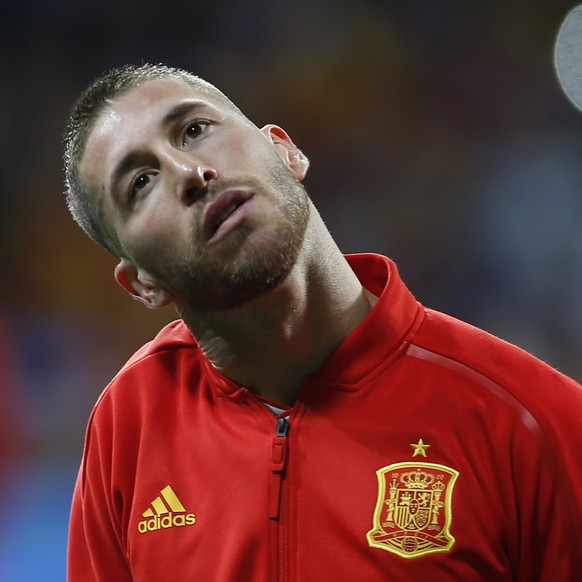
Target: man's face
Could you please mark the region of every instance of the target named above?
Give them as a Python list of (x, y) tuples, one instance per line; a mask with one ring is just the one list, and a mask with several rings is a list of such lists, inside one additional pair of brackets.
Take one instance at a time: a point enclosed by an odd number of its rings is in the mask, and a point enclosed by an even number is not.
[[(276, 285), (287, 276), (296, 260), (302, 245), (309, 214), (308, 198), (300, 182), (307, 168), (306, 160), (281, 130), (271, 127), (261, 130), (219, 101), (205, 95), (180, 80), (164, 79), (148, 82), (131, 90), (111, 102), (98, 119), (89, 137), (80, 167), (81, 176), (95, 196), (101, 197), (106, 216), (117, 233), (129, 261), (174, 297), (194, 310), (231, 308), (241, 304)], [(304, 165), (292, 162), (300, 155)]]

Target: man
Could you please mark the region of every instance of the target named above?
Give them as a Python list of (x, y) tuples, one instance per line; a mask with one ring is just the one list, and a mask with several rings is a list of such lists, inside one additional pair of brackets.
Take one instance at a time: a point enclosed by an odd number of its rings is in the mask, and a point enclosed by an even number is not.
[(134, 297), (152, 309), (173, 303), (180, 317), (132, 357), (103, 393), (90, 419), (84, 457), (73, 500), (69, 555), (69, 581), (378, 581), (382, 580), (480, 581), (574, 581), (582, 570), (580, 531), (582, 524), (582, 387), (522, 351), (465, 324), (419, 305), (403, 284), (392, 261), (374, 254), (342, 256), (301, 184), (309, 162), (282, 129), (272, 124), (258, 130), (218, 89), (185, 72), (157, 65), (116, 69), (96, 81), (78, 100), (69, 119), (65, 153), (69, 209), (87, 234), (119, 258), (115, 278)]

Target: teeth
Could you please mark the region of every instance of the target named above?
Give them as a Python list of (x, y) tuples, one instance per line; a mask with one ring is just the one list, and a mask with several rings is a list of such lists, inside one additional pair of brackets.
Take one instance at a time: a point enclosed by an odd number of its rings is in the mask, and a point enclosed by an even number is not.
[(215, 227), (217, 227), (229, 216), (235, 211), (238, 206), (238, 204), (236, 203), (232, 203), (220, 214), (215, 223)]

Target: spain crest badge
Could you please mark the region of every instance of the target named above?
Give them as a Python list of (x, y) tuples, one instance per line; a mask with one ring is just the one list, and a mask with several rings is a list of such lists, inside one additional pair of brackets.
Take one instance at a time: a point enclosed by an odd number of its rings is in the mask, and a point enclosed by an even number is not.
[(414, 558), (433, 553), (450, 551), (455, 541), (450, 532), (452, 517), (451, 504), (454, 485), (459, 474), (456, 470), (443, 465), (424, 462), (402, 462), (383, 467), (376, 472), (379, 486), (378, 497), (373, 519), (373, 529), (367, 533), (367, 539), (370, 546), (386, 550), (405, 558)]

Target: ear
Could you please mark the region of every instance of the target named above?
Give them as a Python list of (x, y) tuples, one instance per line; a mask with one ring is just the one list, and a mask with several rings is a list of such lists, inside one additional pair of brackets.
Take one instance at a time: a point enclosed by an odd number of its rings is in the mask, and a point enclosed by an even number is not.
[(275, 147), (277, 153), (283, 162), (291, 171), (298, 181), (302, 181), (306, 176), (309, 166), (309, 160), (293, 142), (286, 132), (278, 126), (270, 124), (263, 127), (261, 131), (265, 136)]
[(158, 285), (154, 279), (144, 271), (135, 266), (129, 259), (122, 258), (115, 268), (114, 273), (116, 281), (135, 299), (139, 301), (147, 307), (153, 309), (164, 307), (173, 302), (173, 296), (167, 291)]

